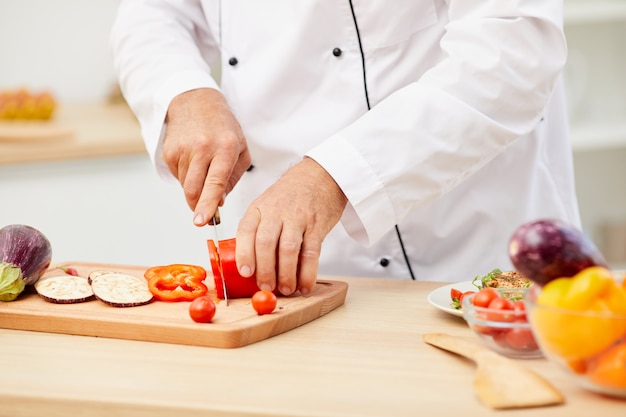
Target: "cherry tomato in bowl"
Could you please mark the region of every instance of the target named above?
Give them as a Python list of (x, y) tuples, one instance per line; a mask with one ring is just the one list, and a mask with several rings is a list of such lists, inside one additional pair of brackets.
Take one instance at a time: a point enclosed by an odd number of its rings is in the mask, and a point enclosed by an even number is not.
[(523, 298), (528, 289), (502, 289), (484, 288), (474, 294), (464, 298), (462, 308), (464, 318), (469, 326), (489, 348), (503, 355), (514, 358), (538, 358), (544, 356), (534, 337), (531, 325), (528, 321)]

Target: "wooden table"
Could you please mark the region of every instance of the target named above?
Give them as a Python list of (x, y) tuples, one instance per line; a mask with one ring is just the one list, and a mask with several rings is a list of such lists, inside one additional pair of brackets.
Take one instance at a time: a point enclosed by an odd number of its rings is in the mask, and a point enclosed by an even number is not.
[(428, 305), (427, 293), (443, 284), (381, 279), (326, 277), (348, 281), (350, 286), (345, 304), (327, 315), (301, 327), (270, 339), (237, 349), (222, 349), (0, 329), (0, 416), (152, 416), (360, 416), (469, 416), (509, 415), (534, 417), (547, 416), (624, 416), (626, 401), (607, 398), (582, 390), (560, 369), (543, 359), (522, 361), (555, 385), (567, 398), (564, 406), (493, 412), (477, 401), (472, 388), (473, 363), (423, 343), (422, 334), (426, 332), (444, 332), (474, 339), (462, 318), (449, 315)]

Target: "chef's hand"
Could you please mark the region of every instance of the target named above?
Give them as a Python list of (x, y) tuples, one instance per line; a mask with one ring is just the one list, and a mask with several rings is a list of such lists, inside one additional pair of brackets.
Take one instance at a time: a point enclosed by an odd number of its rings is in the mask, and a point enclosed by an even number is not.
[(316, 281), (322, 242), (331, 229), (337, 224), (347, 203), (347, 199), (332, 177), (313, 159), (304, 158), (301, 162), (291, 168), (274, 184), (250, 205), (239, 224), (236, 237), (236, 262), (241, 276), (249, 277), (256, 271), (257, 283), (261, 289), (273, 290), (277, 287), (282, 294), (288, 295), (298, 290), (305, 295), (311, 291)]
[(171, 172), (178, 180), (182, 186), (187, 203), (194, 212), (193, 222), (197, 226), (206, 225), (212, 218), (217, 208), (239, 180), (250, 164), (251, 160), (245, 137), (237, 121), (222, 94), (215, 89), (203, 88), (183, 93), (175, 97), (170, 104), (166, 119), (166, 127), (163, 143), (162, 157)]

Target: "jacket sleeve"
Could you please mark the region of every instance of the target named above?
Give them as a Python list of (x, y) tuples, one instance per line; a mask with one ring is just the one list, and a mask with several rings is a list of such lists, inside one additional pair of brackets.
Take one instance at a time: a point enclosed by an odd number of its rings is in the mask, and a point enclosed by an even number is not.
[(144, 1), (122, 0), (119, 4), (111, 32), (110, 43), (113, 55), (114, 67), (124, 96), (142, 126), (142, 134), (148, 152), (159, 174), (166, 179), (173, 178), (160, 157), (165, 118), (170, 101), (177, 95), (183, 92), (202, 87), (218, 88), (216, 81), (210, 75), (210, 65), (218, 61), (217, 44), (209, 29), (200, 1), (174, 1), (158, 0)]
[(385, 98), (359, 119), (306, 154), (321, 164), (333, 177), (349, 199), (349, 204), (341, 220), (344, 227), (353, 238), (365, 245), (373, 244), (403, 219), (410, 211), (433, 202), (476, 172), (520, 137), (532, 131), (539, 122), (566, 61), (567, 49), (562, 27), (562, 2), (554, 0), (449, 0), (449, 20), (440, 46), (445, 56), (419, 79)]

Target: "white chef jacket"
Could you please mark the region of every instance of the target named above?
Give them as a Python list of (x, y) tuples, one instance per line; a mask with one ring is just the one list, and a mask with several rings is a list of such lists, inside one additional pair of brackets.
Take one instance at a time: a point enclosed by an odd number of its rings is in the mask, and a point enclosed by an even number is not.
[[(580, 227), (561, 75), (567, 52), (562, 26), (562, 1), (550, 0), (281, 0), (121, 1), (111, 36), (115, 65), (123, 93), (140, 122), (147, 149), (162, 177), (171, 177), (160, 155), (166, 111), (173, 96), (200, 87), (218, 88), (224, 93), (248, 140), (253, 165), (227, 198), (236, 217), (289, 167), (307, 155), (319, 162), (333, 177), (350, 201), (342, 218), (323, 243), (319, 274), (390, 277), (442, 281), (463, 281), (496, 268), (509, 269), (508, 241), (517, 225), (538, 218), (559, 218)], [(210, 74), (221, 73), (219, 83)]]

